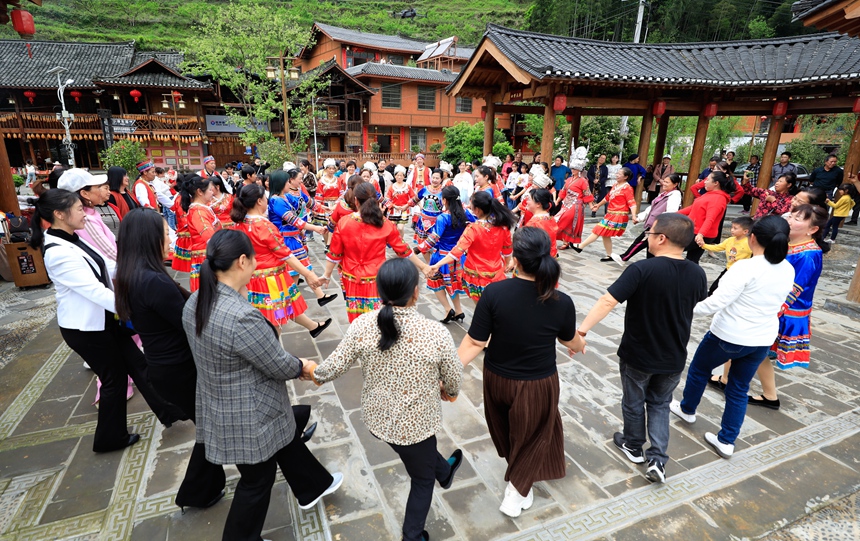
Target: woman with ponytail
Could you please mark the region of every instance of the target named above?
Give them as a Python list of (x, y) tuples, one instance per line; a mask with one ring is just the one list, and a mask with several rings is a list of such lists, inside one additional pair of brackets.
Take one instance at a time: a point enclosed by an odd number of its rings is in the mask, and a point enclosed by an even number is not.
[(376, 277), (378, 270), (386, 258), (386, 246), (392, 248), (397, 256), (410, 258), (414, 265), (425, 273), (428, 267), (403, 241), (395, 225), (384, 218), (378, 202), (376, 189), (370, 183), (360, 183), (354, 189), (355, 201), (359, 211), (341, 219), (332, 237), (331, 245), (327, 255), (324, 280), (330, 281), (335, 266), (339, 267), (349, 322), (351, 322), (363, 313), (371, 311), (382, 305), (376, 289)]
[(504, 280), (506, 268), (511, 268), (511, 230), (517, 221), (508, 207), (493, 198), (488, 191), (478, 191), (472, 195), (471, 208), (478, 221), (469, 226), (460, 238), (455, 247), (444, 257), (429, 267), (432, 273), (438, 273), (442, 266), (461, 260), (465, 254), (463, 265), (463, 284), (470, 298), (477, 303), (485, 287), (492, 282)]
[(526, 225), (528, 227), (535, 227), (543, 230), (550, 236), (551, 244), (550, 255), (557, 258), (557, 238), (559, 231), (559, 226), (554, 217), (550, 215), (550, 210), (553, 205), (553, 196), (547, 189), (536, 189), (531, 192), (527, 205), (532, 217)]
[[(309, 213), (315, 208), (322, 212), (320, 204), (311, 199), (303, 190), (303, 181), (297, 169), (291, 169), (287, 171), (276, 171), (272, 173), (270, 180), (270, 191), (272, 195), (268, 201), (268, 218), (279, 230), (285, 245), (292, 253), (309, 271), (313, 269), (309, 258), (305, 236), (306, 230), (322, 234), (328, 231), (325, 226), (315, 225), (305, 220)], [(312, 287), (319, 306), (324, 306), (336, 298), (337, 294), (326, 295), (320, 286)], [(289, 273), (294, 283), (298, 285), (299, 273), (291, 268)]]
[[(433, 265), (445, 257), (458, 242), (468, 224), (475, 221), (475, 216), (464, 209), (460, 199), (460, 190), (452, 185), (443, 189), (440, 195), (443, 202), (444, 211), (436, 220), (428, 235), (414, 250), (416, 254), (432, 252), (429, 265)], [(446, 324), (451, 321), (463, 321), (465, 316), (460, 303), (459, 295), (465, 292), (462, 283), (461, 258), (440, 267), (438, 272), (427, 279), (427, 287), (433, 291), (446, 313), (446, 317), (441, 322)], [(453, 305), (452, 309), (449, 303), (449, 296)]]
[(291, 405), (286, 381), (309, 374), (310, 363), (299, 359), (283, 349), (276, 328), (257, 310), (249, 304), (243, 290), (256, 270), (255, 252), (250, 238), (238, 230), (220, 230), (210, 240), (200, 274), (200, 289), (188, 299), (182, 314), (182, 323), (197, 369), (196, 425), (197, 441), (205, 445), (205, 455), (209, 462), (220, 465), (235, 464), (241, 476), (224, 526), (223, 539), (260, 539), (278, 466), (302, 509), (309, 509), (342, 484), (343, 474), (330, 474), (308, 449), (302, 432), (309, 414), (298, 416)]
[[(93, 370), (101, 382), (98, 418), (92, 449), (98, 453), (119, 450), (134, 444), (141, 438), (138, 434), (129, 434), (127, 427), (127, 381), (130, 376), (152, 410), (166, 427), (176, 420), (187, 418), (174, 406), (163, 401), (149, 385), (144, 355), (132, 339), (130, 329), (117, 319), (113, 280), (116, 264), (101, 255), (96, 248), (80, 238), (75, 232), (85, 227), (86, 214), (79, 196), (65, 189), (50, 189), (35, 202), (31, 247), (43, 249), (46, 271), (56, 287), (57, 320), (63, 339)], [(51, 226), (44, 233), (40, 226), (43, 220)]]
[(349, 327), (345, 336), (333, 353), (318, 366), (311, 368), (312, 379), (318, 385), (331, 381), (347, 372), (355, 362), (360, 361), (363, 375), (362, 404), (362, 417), (369, 431), (377, 438), (389, 444), (400, 457), (411, 479), (411, 483), (402, 530), (402, 539), (409, 541), (422, 541), (430, 538), (424, 528), (436, 481), (444, 489), (448, 489), (462, 461), (462, 451), (458, 449), (446, 460), (438, 451), (436, 434), (441, 428), (440, 382), (443, 399), (454, 401), (459, 393), (462, 369), (453, 340), (440, 324), (421, 315), (416, 308), (420, 293), (418, 271), (405, 259), (390, 259), (379, 268), (376, 283), (382, 307), (361, 315)]
[(564, 440), (561, 417), (558, 408), (560, 388), (556, 365), (556, 342), (576, 352), (583, 351), (585, 344), (583, 337), (577, 334), (575, 306), (569, 296), (556, 290), (561, 270), (558, 262), (550, 254), (551, 244), (547, 233), (539, 228), (523, 227), (513, 237), (514, 278), (487, 285), (476, 307), (473, 321), (459, 348), (460, 359), (464, 366), (484, 351), (483, 374), (485, 419), (496, 450), (509, 463), (504, 478), (507, 482), (500, 511), (511, 517), (517, 517), (534, 502), (532, 487), (535, 482), (563, 478), (565, 474)]
[(210, 206), (214, 195), (211, 179), (204, 179), (197, 174), (187, 175), (177, 184), (180, 196), (177, 200), (182, 213), (177, 213), (177, 244), (176, 242), (174, 269), (183, 272), (190, 271), (190, 292), (198, 290), (200, 267), (205, 258), (207, 242), (215, 232), (222, 229), (221, 222)]
[(347, 180), (347, 190), (338, 201), (329, 218), (327, 229), (330, 233), (334, 233), (336, 227), (340, 219), (357, 211), (358, 209), (355, 203), (354, 190), (357, 185), (366, 181), (362, 176), (354, 175)]
[[(245, 232), (250, 238), (256, 254), (256, 269), (246, 287), (249, 302), (262, 313), (267, 320), (278, 328), (292, 320), (306, 328), (314, 339), (332, 323), (330, 318), (323, 322), (315, 322), (303, 313), (307, 310), (307, 305), (297, 287), (287, 273), (286, 266), (303, 276), (310, 287), (319, 288), (321, 283), (316, 274), (296, 258), (284, 243), (281, 233), (267, 218), (268, 206), (263, 187), (253, 184), (243, 188), (233, 202), (231, 216), (235, 229)], [(280, 172), (274, 171), (273, 177)]]
[(778, 316), (795, 280), (795, 270), (786, 258), (789, 248), (789, 225), (779, 216), (767, 216), (754, 223), (749, 236), (749, 245), (754, 257), (735, 262), (722, 277), (714, 294), (696, 305), (694, 315), (714, 315), (709, 330), (700, 343), (690, 364), (681, 402), (673, 401), (669, 410), (687, 423), (695, 423), (696, 411), (713, 370), (731, 359), (732, 363), (725, 388), (726, 403), (719, 433), (705, 432), (704, 438), (722, 458), (730, 458), (744, 419), (747, 406), (749, 384), (774, 342), (780, 327)]
[(217, 174), (213, 174), (207, 178), (211, 180), (214, 191), (212, 200), (210, 205), (221, 223), (223, 229), (228, 229), (232, 227), (233, 223), (230, 218), (231, 211), (234, 198), (232, 187)]

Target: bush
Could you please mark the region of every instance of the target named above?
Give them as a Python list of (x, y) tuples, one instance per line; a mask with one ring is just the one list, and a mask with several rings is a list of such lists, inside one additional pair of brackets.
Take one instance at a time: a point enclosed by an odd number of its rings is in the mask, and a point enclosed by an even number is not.
[(442, 148), (442, 144), (440, 143), (435, 143), (429, 146), (429, 152), (434, 153), (438, 153), (440, 152)]
[(123, 167), (131, 178), (137, 177), (135, 173), (137, 164), (147, 159), (146, 151), (140, 143), (135, 141), (120, 140), (112, 145), (111, 147), (102, 151), (99, 156), (103, 167), (106, 169), (113, 166)]
[(791, 161), (805, 166), (810, 172), (814, 169), (823, 165), (825, 159), (827, 154), (819, 145), (805, 137), (786, 143), (785, 150), (792, 154)]
[(372, 153), (379, 153), (381, 149), (381, 147), (379, 143), (375, 141), (371, 143), (370, 144), (370, 149)]
[(15, 187), (18, 188), (24, 185), (26, 180), (24, 176), (16, 174), (13, 174), (12, 176), (14, 184)]
[(412, 153), (418, 153), (422, 151), (421, 147), (418, 145), (412, 145), (411, 148)]
[[(445, 148), (440, 155), (440, 159), (456, 165), (461, 159), (469, 162), (483, 158), (484, 130), (484, 125), (480, 122), (473, 124), (464, 121), (443, 130), (445, 134)], [(503, 158), (506, 153), (514, 153), (513, 147), (506, 139), (502, 130), (495, 129), (494, 136), (493, 155)]]
[(291, 155), (287, 152), (286, 144), (282, 141), (278, 139), (273, 139), (260, 142), (256, 146), (258, 154), (262, 161), (270, 164), (275, 168), (280, 169), (283, 163), (287, 161), (291, 161), (295, 162), (295, 156)]

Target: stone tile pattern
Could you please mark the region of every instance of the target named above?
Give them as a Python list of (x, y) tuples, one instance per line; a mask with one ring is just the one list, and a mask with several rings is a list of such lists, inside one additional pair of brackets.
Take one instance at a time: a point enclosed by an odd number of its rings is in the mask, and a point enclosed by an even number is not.
[[(438, 447), (445, 455), (458, 446), (464, 450), (465, 461), (451, 490), (438, 489), (426, 525), (433, 539), (631, 539), (679, 537), (693, 530), (705, 540), (766, 535), (858, 489), (860, 479), (856, 450), (860, 445), (860, 370), (855, 363), (860, 323), (838, 314), (814, 311), (814, 362), (810, 370), (778, 373), (784, 406), (780, 412), (750, 409), (732, 461), (721, 461), (702, 441), (702, 433), (719, 425), (723, 396), (707, 391), (694, 426), (672, 421), (668, 484), (652, 487), (639, 467), (627, 463), (611, 443), (612, 432), (621, 429), (620, 388), (615, 350), (623, 329), (623, 308), (607, 317), (589, 336), (589, 353), (571, 360), (560, 347), (558, 357), (568, 473), (565, 479), (535, 485), (535, 506), (514, 521), (497, 512), (504, 486), (505, 462), (496, 455), (483, 418), (481, 359), (465, 369), (462, 399), (445, 405)], [(219, 539), (238, 475), (234, 467), (228, 468), (227, 498), (209, 510), (180, 512), (173, 502), (195, 434), (189, 422), (165, 430), (155, 419), (138, 393), (129, 403), (129, 425), (143, 436), (141, 442), (120, 454), (94, 455), (90, 440), (95, 427), (94, 378), (65, 347), (54, 324), (22, 341), (17, 352), (0, 371), (0, 539)], [(320, 425), (311, 446), (324, 465), (347, 476), (343, 487), (312, 510), (300, 511), (279, 473), (263, 535), (269, 539), (398, 539), (409, 479), (390, 447), (372, 436), (361, 421), (360, 405), (361, 373), (357, 366), (337, 381), (319, 388), (301, 381), (287, 385), (295, 401), (310, 404)], [(561, 288), (573, 296), (581, 317), (621, 271), (619, 267), (598, 262), (599, 247), (580, 255), (563, 253)], [(348, 325), (342, 298), (321, 309), (304, 290), (312, 319), (334, 318), (334, 324), (314, 342), (302, 328), (292, 324), (283, 328), (283, 343), (292, 353), (321, 360), (336, 347)], [(858, 237), (851, 231), (829, 257), (817, 304), (829, 296), (843, 296)], [(433, 297), (424, 292), (418, 309), (430, 318), (445, 316)], [(696, 319), (689, 351), (691, 356), (709, 321)], [(725, 263), (719, 258), (704, 258), (703, 266), (712, 280)], [(469, 327), (452, 324), (448, 328), (458, 343)], [(313, 262), (321, 268), (321, 242), (311, 243)], [(18, 291), (0, 288), (0, 309), (5, 295)], [(471, 303), (466, 300), (467, 323), (471, 316)]]

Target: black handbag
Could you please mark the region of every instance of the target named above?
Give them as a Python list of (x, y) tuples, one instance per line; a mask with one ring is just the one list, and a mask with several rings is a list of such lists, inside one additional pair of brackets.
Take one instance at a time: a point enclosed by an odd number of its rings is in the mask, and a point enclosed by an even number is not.
[(9, 235), (9, 241), (12, 243), (29, 242), (31, 233), (29, 220), (24, 216), (18, 216), (10, 214), (7, 214), (8, 229)]

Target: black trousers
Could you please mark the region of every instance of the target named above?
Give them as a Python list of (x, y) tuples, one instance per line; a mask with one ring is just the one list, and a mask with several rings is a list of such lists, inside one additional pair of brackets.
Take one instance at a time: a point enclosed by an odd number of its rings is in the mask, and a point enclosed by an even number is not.
[(644, 249), (646, 250), (646, 258), (653, 258), (654, 256), (647, 249), (648, 247), (647, 230), (640, 233), (640, 234), (620, 257), (624, 262), (628, 261), (639, 252)]
[[(700, 259), (704, 252), (704, 249), (698, 246), (695, 239), (686, 247), (686, 259), (698, 264)], [(716, 238), (705, 238), (703, 239), (706, 244), (713, 244), (718, 243), (718, 237)]]
[(168, 426), (174, 421), (187, 419), (177, 407), (162, 399), (149, 383), (144, 355), (129, 335), (117, 326), (109, 326), (105, 331), (84, 331), (61, 328), (61, 334), (68, 345), (74, 351), (92, 368), (101, 381), (100, 404), (93, 446), (93, 452), (106, 452), (124, 448), (128, 440), (126, 392), (127, 388), (127, 377), (131, 377), (146, 402), (162, 423)]
[(451, 471), (451, 466), (448, 462), (437, 450), (437, 440), (435, 435), (427, 439), (415, 444), (403, 446), (388, 443), (400, 457), (411, 479), (411, 487), (407, 502), (402, 530), (404, 541), (421, 541), (428, 513), (431, 505), (434, 485), (436, 481), (442, 482), (446, 481)]
[[(210, 463), (205, 456), (205, 445), (199, 442), (194, 445), (187, 467), (185, 475), (175, 498), (175, 505), (182, 507), (204, 507), (213, 501), (225, 487), (226, 478), (223, 466)], [(148, 366), (148, 374), (150, 382), (159, 395), (178, 407), (191, 420), (196, 422), (195, 406), (197, 371), (192, 359), (175, 364)]]
[(712, 296), (713, 294), (717, 289), (719, 285), (720, 280), (727, 271), (729, 269), (724, 269), (720, 274), (714, 281), (710, 287), (708, 293), (708, 297)]
[(279, 466), (287, 482), (301, 506), (312, 502), (331, 486), (333, 477), (311, 452), (300, 438), (309, 418), (310, 406), (294, 406), (296, 418), (296, 432), (293, 440), (268, 460), (257, 464), (236, 464), (241, 476), (236, 488), (232, 504), (226, 520), (222, 541), (259, 541), (271, 498), (271, 491), (275, 481), (276, 467)]

